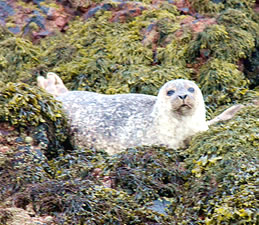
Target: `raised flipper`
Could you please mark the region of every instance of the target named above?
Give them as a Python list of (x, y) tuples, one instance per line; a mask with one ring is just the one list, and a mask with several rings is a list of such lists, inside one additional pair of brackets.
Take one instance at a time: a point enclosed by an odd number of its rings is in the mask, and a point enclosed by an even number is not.
[(214, 118), (214, 119), (207, 121), (208, 126), (209, 126), (218, 122), (222, 121), (226, 121), (232, 119), (238, 111), (244, 107), (244, 105), (240, 104), (236, 104), (238, 105), (231, 106), (231, 107), (227, 109), (219, 115)]

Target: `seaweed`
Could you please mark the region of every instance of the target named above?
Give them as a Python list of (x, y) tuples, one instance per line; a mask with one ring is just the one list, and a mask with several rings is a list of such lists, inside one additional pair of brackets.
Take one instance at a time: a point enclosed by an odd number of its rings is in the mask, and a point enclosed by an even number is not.
[(195, 58), (200, 56), (202, 51), (207, 51), (206, 57), (213, 57), (228, 61), (228, 62), (235, 63), (240, 59), (249, 57), (255, 48), (255, 42), (256, 38), (250, 33), (244, 29), (238, 29), (235, 27), (227, 27), (223, 25), (216, 24), (209, 27), (202, 32), (198, 34), (197, 38), (190, 43), (187, 55), (192, 62)]
[(202, 14), (210, 15), (214, 15), (216, 13), (221, 12), (229, 8), (231, 8), (241, 10), (248, 13), (253, 13), (253, 11), (252, 9), (255, 3), (255, 0), (247, 0), (249, 1), (243, 0), (231, 0), (227, 1), (219, 0), (191, 0), (189, 1), (191, 5), (195, 10), (196, 11)]
[(169, 222), (168, 218), (164, 217), (159, 214), (146, 209), (140, 208), (126, 193), (102, 186), (98, 185), (86, 180), (72, 181), (74, 182), (69, 181), (65, 182), (51, 181), (34, 185), (26, 190), (27, 194), (33, 199), (33, 207), (37, 213), (43, 215), (45, 214), (56, 215), (55, 222), (59, 224), (126, 224), (124, 223), (133, 224), (165, 224)]
[(1, 189), (0, 194), (1, 204), (5, 202), (8, 197), (12, 196), (24, 191), (27, 184), (42, 182), (51, 175), (50, 173), (50, 169), (47, 163), (47, 158), (42, 150), (38, 144), (38, 146), (33, 144), (32, 139), (29, 135), (21, 136), (17, 130), (13, 130), (9, 128), (9, 133), (6, 124), (3, 130), (3, 123), (1, 123), (1, 135), (4, 130), (5, 138), (1, 137), (0, 166), (0, 183)]
[(5, 83), (10, 82), (15, 82), (19, 81), (28, 82), (32, 82), (31, 75), (26, 73), (27, 67), (32, 68), (39, 63), (38, 57), (37, 57), (41, 47), (33, 45), (29, 40), (24, 39), (20, 37), (16, 37), (9, 33), (9, 35), (5, 35), (1, 41), (0, 39), (0, 47), (1, 51), (0, 55), (1, 63), (0, 67), (1, 69), (0, 77), (1, 81)]
[(46, 133), (46, 138), (50, 140), (47, 145), (47, 149), (51, 150), (54, 146), (57, 148), (61, 146), (63, 142), (67, 139), (67, 126), (66, 117), (63, 112), (61, 104), (56, 101), (52, 96), (48, 94), (36, 87), (23, 83), (7, 83), (6, 86), (0, 88), (0, 122), (7, 122), (21, 130), (25, 130), (30, 127), (37, 130), (35, 138), (40, 140), (41, 139), (43, 140)]
[[(228, 103), (232, 103), (237, 102), (243, 99), (248, 93), (252, 93), (248, 88), (249, 81), (245, 78), (243, 72), (239, 71), (237, 65), (229, 63), (225, 61), (216, 58), (210, 60), (200, 68), (200, 73), (198, 79), (201, 86), (201, 89), (205, 97), (206, 103), (210, 106), (219, 106)], [(256, 97), (255, 93), (251, 94)]]
[[(256, 193), (256, 180), (258, 176), (258, 123), (257, 119), (259, 114), (257, 106), (249, 106), (241, 110), (235, 119), (223, 124), (218, 124), (212, 127), (208, 132), (198, 135), (193, 139), (190, 147), (183, 153), (188, 155), (185, 161), (188, 169), (190, 169), (193, 175), (190, 180), (189, 188), (191, 196), (193, 197), (192, 201), (195, 206), (195, 211), (201, 214), (206, 224), (230, 223), (245, 224), (254, 224), (258, 219)], [(191, 199), (186, 198), (187, 202)]]
[(130, 194), (137, 203), (141, 205), (149, 205), (154, 200), (162, 198), (174, 198), (176, 203), (181, 194), (181, 185), (184, 184), (188, 173), (184, 170), (182, 170), (181, 163), (181, 159), (175, 150), (153, 146), (155, 147), (144, 147), (128, 149), (126, 153), (119, 154), (107, 161), (106, 165), (103, 169), (103, 175), (110, 177), (114, 182), (114, 188), (118, 190), (122, 190)]
[[(174, 6), (170, 6), (157, 10), (150, 11), (146, 10), (139, 16), (126, 23), (116, 22), (108, 22), (112, 17), (112, 12), (106, 11), (99, 11), (92, 17), (85, 21), (79, 19), (71, 24), (64, 37), (57, 40), (56, 36), (42, 41), (42, 45), (46, 50), (43, 54), (41, 59), (46, 62), (47, 67), (58, 73), (70, 89), (75, 90), (82, 90), (93, 91), (110, 94), (130, 92), (134, 92), (152, 94), (156, 93), (156, 89), (160, 87), (164, 82), (177, 77), (185, 77), (186, 70), (183, 66), (173, 67), (172, 63), (170, 64), (171, 68), (165, 69), (158, 65), (153, 67), (151, 66), (154, 62), (154, 52), (147, 46), (141, 42), (146, 38), (140, 31), (155, 23), (158, 24), (159, 30), (162, 34), (160, 40), (156, 41), (159, 46), (163, 41), (162, 36), (166, 37), (175, 30), (171, 22), (175, 20), (176, 10)], [(161, 64), (161, 58), (159, 64)]]

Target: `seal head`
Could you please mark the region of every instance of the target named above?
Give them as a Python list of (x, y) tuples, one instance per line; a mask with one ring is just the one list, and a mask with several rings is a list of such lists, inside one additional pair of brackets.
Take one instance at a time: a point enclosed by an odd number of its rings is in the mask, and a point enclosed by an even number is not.
[(196, 116), (196, 115), (205, 119), (205, 106), (202, 94), (198, 86), (193, 82), (188, 80), (178, 79), (176, 80), (170, 81), (163, 85), (159, 92), (157, 102), (155, 106), (155, 110), (160, 112), (163, 111), (165, 112), (163, 114), (178, 118), (185, 117)]

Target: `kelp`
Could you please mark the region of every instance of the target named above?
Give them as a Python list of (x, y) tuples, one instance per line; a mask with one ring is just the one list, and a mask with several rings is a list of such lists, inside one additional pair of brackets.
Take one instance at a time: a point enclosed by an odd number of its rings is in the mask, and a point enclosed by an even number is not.
[[(9, 185), (3, 190), (8, 190), (10, 195), (10, 186), (16, 184), (15, 201), (15, 206), (26, 209), (27, 205), (31, 205), (36, 215), (49, 215), (54, 216), (55, 224), (93, 224), (122, 224), (126, 223), (133, 224), (168, 224), (173, 219), (139, 204), (125, 191), (121, 190), (117, 190), (106, 185), (103, 178), (100, 173), (105, 166), (105, 161), (108, 160), (107, 153), (93, 150), (82, 150), (76, 149), (70, 153), (62, 154), (58, 157), (49, 161), (40, 161), (30, 160), (34, 153), (29, 151), (25, 156), (20, 149), (16, 154), (8, 154), (9, 157), (2, 161), (1, 168), (6, 168), (0, 172), (0, 176), (5, 179), (2, 181), (8, 181)], [(18, 169), (17, 176), (25, 177), (30, 179), (22, 179), (22, 189), (15, 181), (16, 175), (9, 176), (13, 179), (6, 180), (7, 171), (14, 173), (15, 168)], [(18, 160), (15, 155), (26, 158), (20, 166), (16, 167), (14, 162)], [(13, 165), (10, 169), (7, 165)], [(30, 165), (35, 165), (32, 169)], [(26, 170), (25, 164), (28, 166)], [(2, 198), (4, 191), (2, 190)]]
[[(217, 24), (208, 26), (204, 31), (194, 35), (188, 27), (181, 24), (185, 16), (181, 16), (175, 5), (168, 2), (160, 2), (160, 7), (153, 7), (147, 2), (134, 4), (108, 1), (86, 19), (78, 18), (71, 22), (65, 34), (56, 34), (40, 41), (39, 45), (34, 45), (28, 40), (22, 41), (14, 36), (1, 41), (3, 48), (8, 54), (3, 54), (1, 63), (3, 67), (2, 74), (4, 82), (11, 81), (23, 81), (27, 83), (35, 84), (36, 75), (44, 75), (51, 70), (59, 74), (69, 89), (93, 91), (110, 94), (132, 92), (151, 94), (155, 94), (164, 82), (172, 79), (181, 78), (198, 80), (200, 72), (195, 63), (198, 57), (213, 58), (217, 58), (235, 64), (244, 59), (249, 63), (253, 56), (258, 36), (258, 26), (248, 14), (240, 9), (228, 9), (220, 13), (217, 19)], [(122, 19), (116, 14), (120, 7), (125, 7), (126, 4), (141, 10), (140, 14)], [(256, 82), (255, 73), (245, 72), (251, 82)], [(15, 65), (13, 58), (18, 60)], [(25, 55), (21, 55), (23, 51)]]
[(206, 51), (205, 56), (208, 57), (213, 57), (228, 61), (229, 62), (236, 63), (239, 59), (246, 58), (250, 56), (255, 47), (255, 42), (258, 37), (254, 37), (252, 33), (250, 33), (244, 29), (238, 29), (235, 27), (227, 27), (223, 25), (216, 24), (209, 27), (202, 32), (198, 34), (196, 40), (191, 42), (189, 46), (189, 50), (187, 55), (189, 55), (190, 60), (194, 60), (196, 57), (200, 56), (202, 51)]
[[(155, 23), (161, 31), (159, 44), (162, 44), (163, 38), (168, 36), (170, 32), (174, 32), (179, 26), (172, 25), (175, 19), (176, 9), (172, 5), (171, 8), (166, 7), (158, 10), (144, 10), (142, 15), (133, 19), (127, 23), (107, 22), (112, 16), (112, 12), (98, 12), (94, 17), (84, 21), (79, 20), (71, 24), (69, 29), (63, 39), (57, 40), (54, 38), (42, 41), (42, 45), (46, 50), (43, 55), (43, 61), (46, 61), (48, 69), (53, 67), (53, 71), (58, 73), (70, 89), (93, 91), (110, 94), (132, 92), (151, 94), (155, 94), (165, 81), (180, 77), (184, 78), (188, 78), (189, 71), (182, 66), (175, 66), (170, 63), (170, 66), (164, 68), (160, 66), (151, 66), (154, 62), (154, 54), (151, 48), (141, 43), (146, 37), (140, 32)], [(159, 64), (163, 61), (159, 58)]]
[(102, 168), (103, 172), (102, 176), (109, 176), (114, 182), (114, 186), (116, 189), (125, 191), (132, 196), (135, 201), (139, 204), (148, 206), (152, 204), (154, 200), (172, 198), (176, 204), (180, 195), (182, 195), (181, 186), (186, 181), (188, 172), (185, 171), (181, 166), (181, 159), (175, 150), (161, 147), (142, 147), (136, 148), (129, 149), (124, 153), (117, 155), (108, 160), (104, 168)]
[[(256, 63), (254, 63), (254, 57), (256, 57), (256, 47), (258, 40), (258, 32), (259, 28), (257, 23), (247, 14), (237, 9), (228, 9), (219, 14), (217, 19), (217, 23), (208, 27), (202, 32), (198, 33), (196, 39), (190, 41), (187, 51), (187, 61), (194, 65), (198, 65), (198, 70), (196, 71), (197, 81), (199, 83), (206, 100), (207, 105), (212, 109), (224, 104), (232, 102), (239, 102), (245, 99), (250, 100), (257, 95), (256, 93), (249, 91), (249, 86), (255, 87), (258, 82), (256, 72), (257, 70)], [(247, 66), (243, 74), (240, 64), (243, 61), (247, 62)], [(252, 62), (254, 66), (253, 69), (249, 69)]]
[(43, 183), (39, 183), (30, 187), (26, 190), (21, 198), (29, 197), (33, 196), (33, 206), (38, 215), (55, 215), (55, 224), (126, 224), (166, 224), (171, 223), (169, 219), (160, 214), (147, 209), (140, 208), (138, 204), (131, 199), (127, 194), (121, 191), (117, 191), (111, 188), (105, 187), (101, 185), (96, 185), (92, 182), (85, 180), (69, 181), (65, 182), (55, 180)]
[(217, 24), (207, 27), (204, 31), (199, 33), (195, 40), (190, 41), (189, 49), (187, 55), (190, 62), (194, 61), (196, 57), (200, 57), (202, 52), (208, 58), (212, 58), (210, 57), (221, 59), (227, 61), (231, 63), (237, 63), (241, 59), (249, 58), (255, 49), (256, 43), (258, 42), (259, 32), (258, 34), (259, 27), (257, 23), (249, 16), (245, 13), (239, 10), (233, 9), (228, 9), (220, 14), (217, 19)]
[[(16, 183), (15, 205), (24, 208), (31, 204), (36, 215), (53, 215), (56, 224), (90, 224), (94, 223), (99, 224), (160, 224), (197, 223), (206, 224), (229, 223), (252, 224), (257, 220), (256, 193), (256, 179), (258, 175), (258, 140), (257, 129), (258, 107), (251, 105), (241, 111), (235, 119), (224, 124), (220, 123), (212, 126), (209, 131), (196, 135), (187, 149), (175, 150), (162, 147), (144, 147), (132, 148), (111, 157), (103, 151), (76, 149), (65, 152), (49, 161), (39, 156), (39, 151), (32, 152), (27, 145), (25, 155), (22, 148), (19, 153), (15, 152), (8, 153), (8, 158), (4, 157), (1, 164), (0, 174), (9, 185), (1, 191), (7, 196), (6, 190), (10, 195), (10, 187)], [(22, 178), (22, 182), (17, 187), (17, 177), (13, 175), (15, 169), (17, 176)], [(17, 168), (17, 163), (20, 159), (24, 159)]]
[(259, 86), (259, 76), (258, 78), (259, 70), (259, 44), (258, 42), (255, 50), (252, 54), (251, 57), (245, 60), (244, 61), (244, 67), (245, 65), (244, 72), (245, 76), (250, 80), (250, 88), (252, 89)]

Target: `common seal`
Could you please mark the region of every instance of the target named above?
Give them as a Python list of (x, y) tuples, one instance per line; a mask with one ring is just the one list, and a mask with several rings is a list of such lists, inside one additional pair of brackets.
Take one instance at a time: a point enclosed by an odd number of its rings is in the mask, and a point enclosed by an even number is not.
[(154, 96), (142, 94), (127, 94), (107, 95), (84, 91), (67, 91), (61, 79), (55, 73), (48, 73), (47, 79), (42, 77), (38, 78), (38, 85), (56, 96), (63, 104), (64, 109), (68, 116), (69, 121), (72, 145), (87, 148), (103, 149), (110, 154), (114, 154), (131, 147), (150, 145), (164, 146), (175, 149), (185, 147), (186, 140), (197, 133), (208, 129), (208, 124), (205, 117), (205, 105), (201, 91), (195, 83), (189, 80), (180, 79), (169, 81), (163, 85), (159, 91), (158, 96)]

